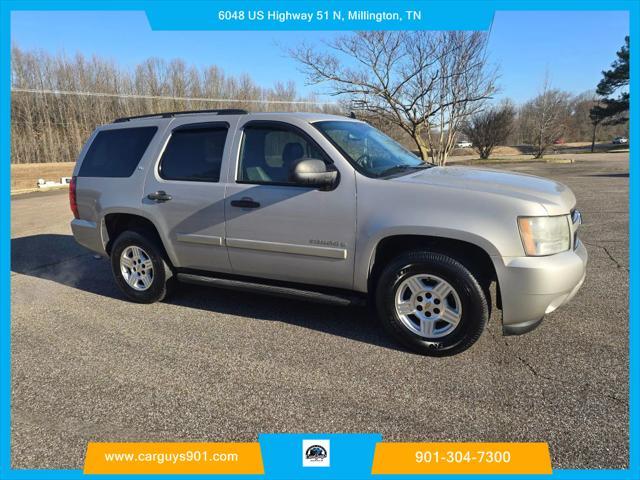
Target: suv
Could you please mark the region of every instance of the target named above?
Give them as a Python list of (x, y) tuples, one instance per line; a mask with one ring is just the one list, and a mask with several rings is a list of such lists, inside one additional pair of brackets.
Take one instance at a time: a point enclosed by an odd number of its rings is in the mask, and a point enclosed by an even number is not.
[(573, 193), (563, 184), (533, 176), (466, 167), (439, 167), (426, 163), (368, 124), (355, 119), (315, 113), (250, 113), (236, 110), (167, 113), (119, 119), (96, 129), (79, 155), (70, 187), (73, 235), (80, 244), (109, 257), (115, 281), (127, 298), (147, 304), (162, 300), (179, 281), (348, 305), (368, 303), (374, 306), (383, 325), (402, 344), (422, 354), (437, 356), (450, 355), (467, 349), (479, 338), (489, 317), (491, 304), (490, 284), (497, 282), (495, 304), (501, 309), (503, 334), (520, 334), (534, 329), (544, 316), (574, 297), (584, 279), (588, 253), (576, 234), (581, 221)]

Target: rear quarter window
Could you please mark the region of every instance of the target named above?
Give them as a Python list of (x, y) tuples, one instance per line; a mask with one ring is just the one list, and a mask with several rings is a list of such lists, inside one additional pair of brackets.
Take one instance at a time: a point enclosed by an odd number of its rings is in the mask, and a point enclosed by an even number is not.
[(135, 128), (125, 128), (100, 131), (93, 140), (82, 162), (78, 175), (82, 177), (129, 177), (134, 172), (153, 137), (157, 131), (157, 127), (139, 127)]

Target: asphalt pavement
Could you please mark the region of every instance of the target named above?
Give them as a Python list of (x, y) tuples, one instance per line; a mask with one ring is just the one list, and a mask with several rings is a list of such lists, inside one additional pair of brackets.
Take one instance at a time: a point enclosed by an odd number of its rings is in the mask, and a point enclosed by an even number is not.
[(125, 301), (112, 280), (108, 259), (98, 259), (74, 242), (69, 226), (70, 214), (66, 192), (20, 196), (12, 198), (11, 457), (13, 468), (52, 469), (82, 468), (87, 441), (255, 441), (258, 432), (380, 432), (389, 441), (549, 441), (554, 468), (627, 468), (629, 455), (628, 352), (628, 213), (629, 173), (628, 154), (612, 154), (606, 158), (567, 164), (524, 163), (499, 166), (556, 179), (573, 188), (585, 221), (581, 234), (591, 256), (586, 283), (572, 302), (548, 316), (539, 329), (520, 337), (502, 337), (499, 317), (495, 311), (486, 332), (472, 349), (449, 358), (426, 358), (403, 350), (387, 338), (367, 309), (333, 307), (195, 286), (183, 286), (174, 297), (160, 304), (140, 305)]

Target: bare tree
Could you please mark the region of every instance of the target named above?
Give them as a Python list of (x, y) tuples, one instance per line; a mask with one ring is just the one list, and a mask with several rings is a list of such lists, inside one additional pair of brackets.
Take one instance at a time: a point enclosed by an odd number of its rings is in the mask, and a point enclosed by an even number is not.
[(467, 118), (483, 109), (486, 101), (496, 90), (496, 71), (487, 74), (485, 53), (486, 39), (485, 34), (452, 31), (441, 33), (439, 42), (443, 45), (447, 45), (439, 56), (436, 87), (425, 97), (430, 110), (435, 113), (431, 118), (427, 138), (432, 161), (441, 165), (445, 164), (449, 154), (454, 147), (458, 131)]
[(538, 96), (523, 105), (520, 112), (521, 120), (521, 127), (523, 131), (525, 141), (533, 146), (534, 158), (542, 158), (549, 147), (556, 141), (561, 139), (565, 130), (568, 112), (570, 95), (565, 92), (551, 88), (550, 80), (546, 77), (542, 88)]
[(500, 105), (474, 114), (463, 126), (461, 130), (473, 144), (473, 148), (477, 151), (482, 159), (486, 159), (490, 157), (492, 151), (496, 146), (504, 143), (511, 132), (513, 125), (515, 114), (515, 108), (511, 102), (507, 101)]
[[(367, 31), (339, 37), (328, 44), (328, 53), (302, 44), (288, 53), (301, 64), (310, 84), (328, 83), (332, 95), (343, 96), (349, 100), (351, 108), (366, 115), (379, 117), (382, 122), (398, 127), (412, 139), (424, 160), (431, 158), (435, 163), (444, 164), (452, 148), (456, 132), (462, 120), (476, 110), (495, 90), (495, 72), (487, 72), (485, 52), (486, 34), (478, 32), (409, 32)], [(348, 66), (355, 63), (356, 67)]]

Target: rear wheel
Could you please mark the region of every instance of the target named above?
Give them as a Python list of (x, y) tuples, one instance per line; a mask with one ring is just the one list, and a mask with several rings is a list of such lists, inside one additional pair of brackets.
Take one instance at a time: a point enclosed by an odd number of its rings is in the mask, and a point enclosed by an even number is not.
[(174, 281), (172, 272), (162, 248), (152, 236), (144, 232), (130, 231), (125, 231), (115, 239), (111, 252), (111, 265), (114, 278), (121, 291), (131, 300), (141, 303), (151, 303), (163, 300), (172, 288)]
[(441, 253), (417, 251), (401, 255), (384, 268), (377, 283), (376, 296), (377, 310), (383, 326), (402, 344), (419, 353), (431, 356), (443, 356), (456, 354), (469, 348), (480, 336), (488, 319), (489, 311), (487, 298), (484, 290), (476, 278), (466, 267), (456, 260)]

